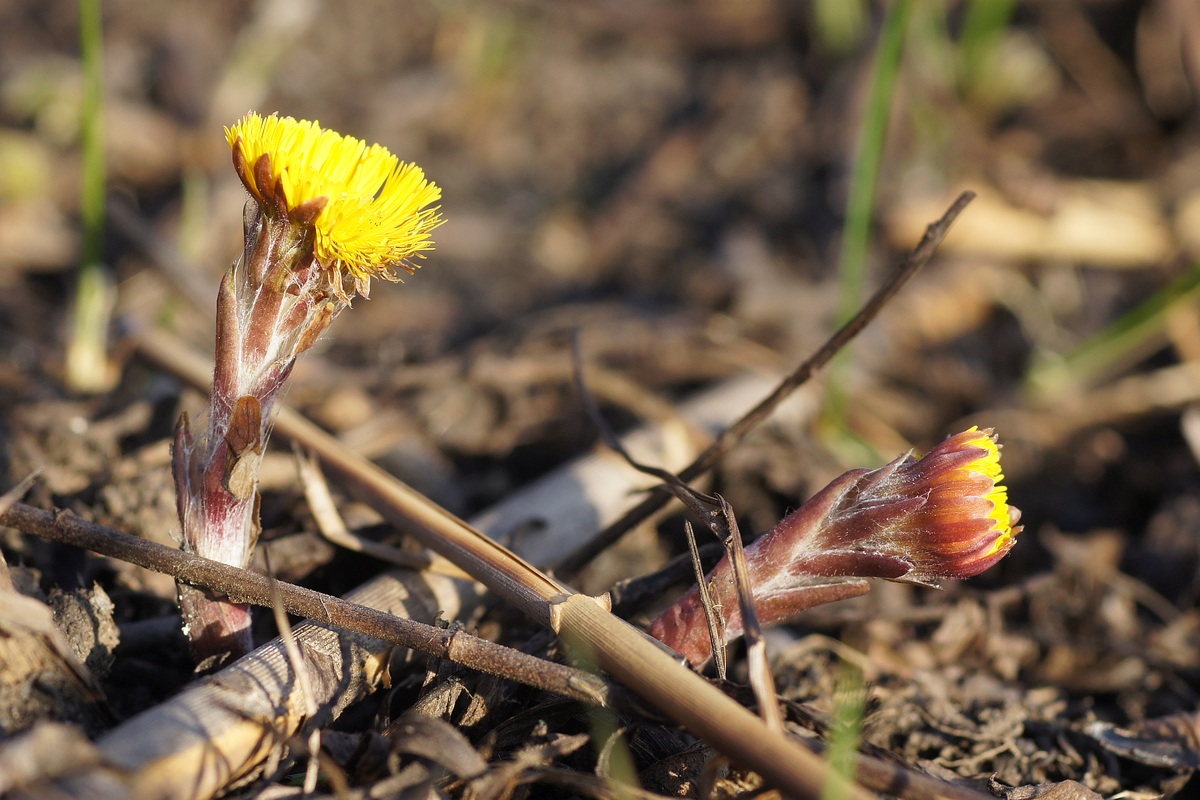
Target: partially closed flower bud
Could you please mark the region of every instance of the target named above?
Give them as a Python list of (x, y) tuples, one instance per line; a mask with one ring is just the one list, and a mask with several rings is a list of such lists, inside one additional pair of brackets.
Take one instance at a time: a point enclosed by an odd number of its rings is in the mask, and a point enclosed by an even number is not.
[[(921, 459), (908, 454), (876, 470), (855, 470), (842, 475), (745, 549), (756, 608), (762, 625), (779, 624), (820, 603), (865, 592), (865, 583), (853, 579), (872, 577), (931, 585), (940, 579), (972, 577), (991, 567), (1011, 549), (1019, 532), (1020, 511), (1008, 504), (999, 459), (999, 447), (991, 430), (970, 429), (947, 439)], [(687, 656), (694, 663), (703, 663), (710, 656), (706, 628), (696, 589), (654, 621), (649, 632)], [(729, 559), (723, 559), (708, 577), (710, 591), (724, 619), (726, 643), (743, 633)]]
[(879, 577), (918, 583), (933, 583), (940, 579), (973, 577), (990, 567), (1009, 551), (1019, 530), (1020, 511), (1008, 504), (999, 459), (999, 449), (992, 431), (973, 428), (946, 439), (921, 459), (908, 454), (879, 469), (847, 473), (814, 498), (826, 512), (815, 527), (803, 508), (788, 517), (763, 538), (763, 546), (773, 549), (789, 542), (791, 569), (804, 574)]

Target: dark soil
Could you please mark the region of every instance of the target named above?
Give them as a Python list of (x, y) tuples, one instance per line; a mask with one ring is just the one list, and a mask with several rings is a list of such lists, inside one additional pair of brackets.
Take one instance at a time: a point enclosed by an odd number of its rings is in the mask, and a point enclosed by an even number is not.
[[(200, 413), (203, 399), (177, 379), (138, 359), (119, 331), (131, 321), (164, 325), (211, 353), (213, 298), (222, 272), (239, 251), (244, 192), (228, 162), (222, 129), (250, 108), (317, 120), (419, 163), (444, 190), (437, 249), (400, 287), (378, 283), (297, 367), (287, 401), (459, 515), (471, 516), (598, 443), (568, 370), (577, 330), (589, 362), (638, 386), (640, 401), (605, 396), (604, 411), (616, 427), (746, 370), (783, 374), (836, 328), (837, 260), (853, 160), (883, 11), (872, 6), (859, 34), (838, 40), (806, 4), (789, 2), (105, 2), (105, 131), (110, 194), (103, 260), (118, 283), (111, 389), (91, 396), (72, 391), (63, 378), (80, 251), (80, 59), (73, 3), (12, 0), (0, 5), (0, 450), (6, 488), (42, 469), (26, 499), (168, 544), (178, 541), (168, 440), (179, 412)], [(875, 286), (963, 187), (980, 193), (936, 258), (855, 345), (836, 377), (846, 400), (846, 435), (835, 433), (827, 414), (779, 418), (756, 430), (716, 471), (713, 487), (732, 503), (747, 535), (761, 531), (846, 468), (877, 465), (974, 424), (997, 428), (1011, 496), (1026, 526), (1012, 555), (980, 577), (939, 591), (883, 583), (861, 600), (814, 609), (804, 621), (767, 636), (778, 687), (818, 730), (837, 705), (842, 660), (862, 670), (870, 694), (863, 733), (865, 751), (1010, 797), (1184, 797), (1200, 760), (1200, 308), (1190, 285), (1173, 302), (1130, 326), (1126, 315), (1171, 285), (1194, 282), (1200, 252), (1200, 7), (1172, 0), (1019, 1), (993, 51), (963, 43), (965, 6), (917, 3), (893, 97), (867, 280)], [(47, 660), (66, 642), (87, 670), (23, 705), (0, 676), (5, 738), (44, 718), (64, 718), (94, 736), (178, 691), (193, 668), (179, 630), (173, 579), (11, 530), (0, 529), (0, 547), (18, 590), (51, 606), (62, 638), (44, 638)], [(396, 673), (383, 691), (338, 721), (325, 745), (356, 787), (372, 787), (421, 757), (411, 738), (442, 737), (465, 768), (527, 758), (537, 796), (601, 795), (609, 734), (578, 707), (457, 670), (463, 696), (431, 701), (424, 669)], [(317, 536), (284, 447), (263, 481), (263, 541), (281, 578), (340, 595), (384, 567), (362, 556), (339, 553)], [(669, 795), (697, 794), (710, 756), (690, 737), (647, 717), (618, 719), (644, 788)], [(654, 571), (686, 549), (679, 515), (571, 579), (589, 591)], [(462, 623), (522, 647), (536, 630), (502, 607)], [(238, 796), (275, 797), (304, 764), (264, 775)], [(753, 792), (755, 777), (731, 772), (718, 793)], [(416, 703), (429, 730), (390, 723)], [(741, 683), (743, 649), (734, 647), (730, 680)], [(666, 596), (628, 613), (642, 623)], [(447, 776), (438, 789), (453, 797), (466, 785)]]

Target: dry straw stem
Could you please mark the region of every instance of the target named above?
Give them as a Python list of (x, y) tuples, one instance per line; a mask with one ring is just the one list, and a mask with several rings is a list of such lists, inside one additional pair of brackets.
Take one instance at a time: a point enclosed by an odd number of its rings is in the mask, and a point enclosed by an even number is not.
[[(844, 782), (844, 778), (831, 774), (822, 760), (799, 744), (768, 729), (756, 716), (675, 660), (640, 631), (602, 609), (595, 599), (575, 594), (525, 561), (419, 494), (371, 462), (344, 449), (337, 440), (288, 408), (281, 408), (275, 431), (315, 454), (327, 468), (394, 525), (451, 560), (534, 619), (548, 625), (569, 643), (585, 652), (590, 660), (721, 752), (758, 773), (792, 796), (816, 798), (827, 781)], [(864, 800), (873, 795), (848, 785), (849, 797)], [(202, 387), (207, 380), (202, 374), (183, 377)], [(181, 365), (178, 353), (161, 361)]]
[[(749, 576), (742, 539), (732, 508), (722, 498), (721, 510), (729, 530), (726, 546), (734, 572), (739, 605), (745, 628), (749, 679), (764, 722), (771, 730), (784, 731), (783, 720), (768, 659), (766, 646), (753, 601), (753, 584)], [(716, 638), (712, 640), (714, 650), (722, 645)], [(710, 607), (705, 610), (710, 615), (716, 611)], [(709, 622), (710, 634), (713, 625)]]

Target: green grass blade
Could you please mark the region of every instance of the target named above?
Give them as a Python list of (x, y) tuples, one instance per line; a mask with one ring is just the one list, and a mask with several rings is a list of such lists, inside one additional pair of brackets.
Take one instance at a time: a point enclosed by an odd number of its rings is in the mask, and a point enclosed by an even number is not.
[(103, 42), (99, 0), (80, 0), (81, 50), (84, 74), (84, 94), (82, 108), (81, 132), (83, 156), (81, 211), (84, 237), (83, 257), (82, 264), (100, 263), (105, 204), (106, 175), (102, 118), (103, 108)]
[(960, 68), (964, 86), (973, 88), (985, 70), (989, 68), (1015, 11), (1016, 0), (973, 0), (967, 7), (959, 40)]
[(71, 338), (67, 345), (65, 379), (72, 389), (83, 392), (103, 391), (112, 385), (115, 374), (106, 352), (106, 335), (115, 302), (113, 280), (101, 262), (105, 207), (106, 177), (103, 130), (103, 40), (99, 0), (80, 0), (80, 37), (84, 79), (84, 93), (81, 123), (81, 139), (83, 156), (81, 200), (82, 251), (72, 312)]
[(843, 800), (848, 794), (856, 773), (856, 758), (861, 741), (866, 701), (866, 689), (861, 671), (843, 661), (839, 672), (836, 695), (838, 699), (834, 712), (833, 723), (829, 733), (827, 756), (832, 772), (842, 777), (846, 781), (831, 781), (826, 783), (821, 795), (821, 800)]
[[(902, 57), (905, 35), (914, 4), (911, 0), (897, 0), (888, 13), (883, 25), (871, 73), (868, 97), (852, 170), (838, 266), (839, 286), (837, 324), (841, 325), (852, 317), (863, 301), (872, 223), (893, 92)], [(825, 421), (830, 430), (844, 437), (848, 400), (844, 386), (844, 371), (851, 354), (848, 347), (835, 362), (831, 371)]]
[(824, 47), (835, 53), (843, 53), (851, 49), (860, 39), (867, 28), (868, 15), (865, 0), (815, 0), (813, 7), (813, 15), (818, 41)]
[(1062, 357), (1043, 359), (1028, 372), (1024, 388), (1038, 398), (1052, 397), (1070, 387), (1086, 385), (1103, 373), (1118, 368), (1137, 356), (1164, 331), (1169, 312), (1185, 303), (1195, 302), (1200, 295), (1200, 264), (1193, 266), (1183, 275), (1129, 311), (1104, 330)]
[(872, 70), (868, 98), (851, 176), (846, 220), (844, 224), (839, 266), (840, 296), (837, 323), (842, 324), (853, 316), (863, 299), (867, 256), (869, 250), (870, 232), (894, 87), (901, 60), (904, 38), (913, 5), (912, 0), (898, 0), (889, 13), (885, 21)]

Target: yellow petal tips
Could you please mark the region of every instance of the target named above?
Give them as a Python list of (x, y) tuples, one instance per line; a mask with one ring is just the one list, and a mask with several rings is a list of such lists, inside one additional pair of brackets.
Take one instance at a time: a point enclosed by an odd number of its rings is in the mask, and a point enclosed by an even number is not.
[(312, 225), (315, 258), (323, 268), (342, 272), (352, 278), (363, 295), (372, 276), (395, 280), (397, 267), (412, 273), (415, 259), (432, 248), (431, 231), (442, 222), (435, 204), (441, 196), (439, 187), (427, 179), (419, 166), (401, 162), (384, 147), (321, 128), (316, 122), (249, 113), (225, 132), (239, 177), (266, 214), (285, 215), (298, 224)]

